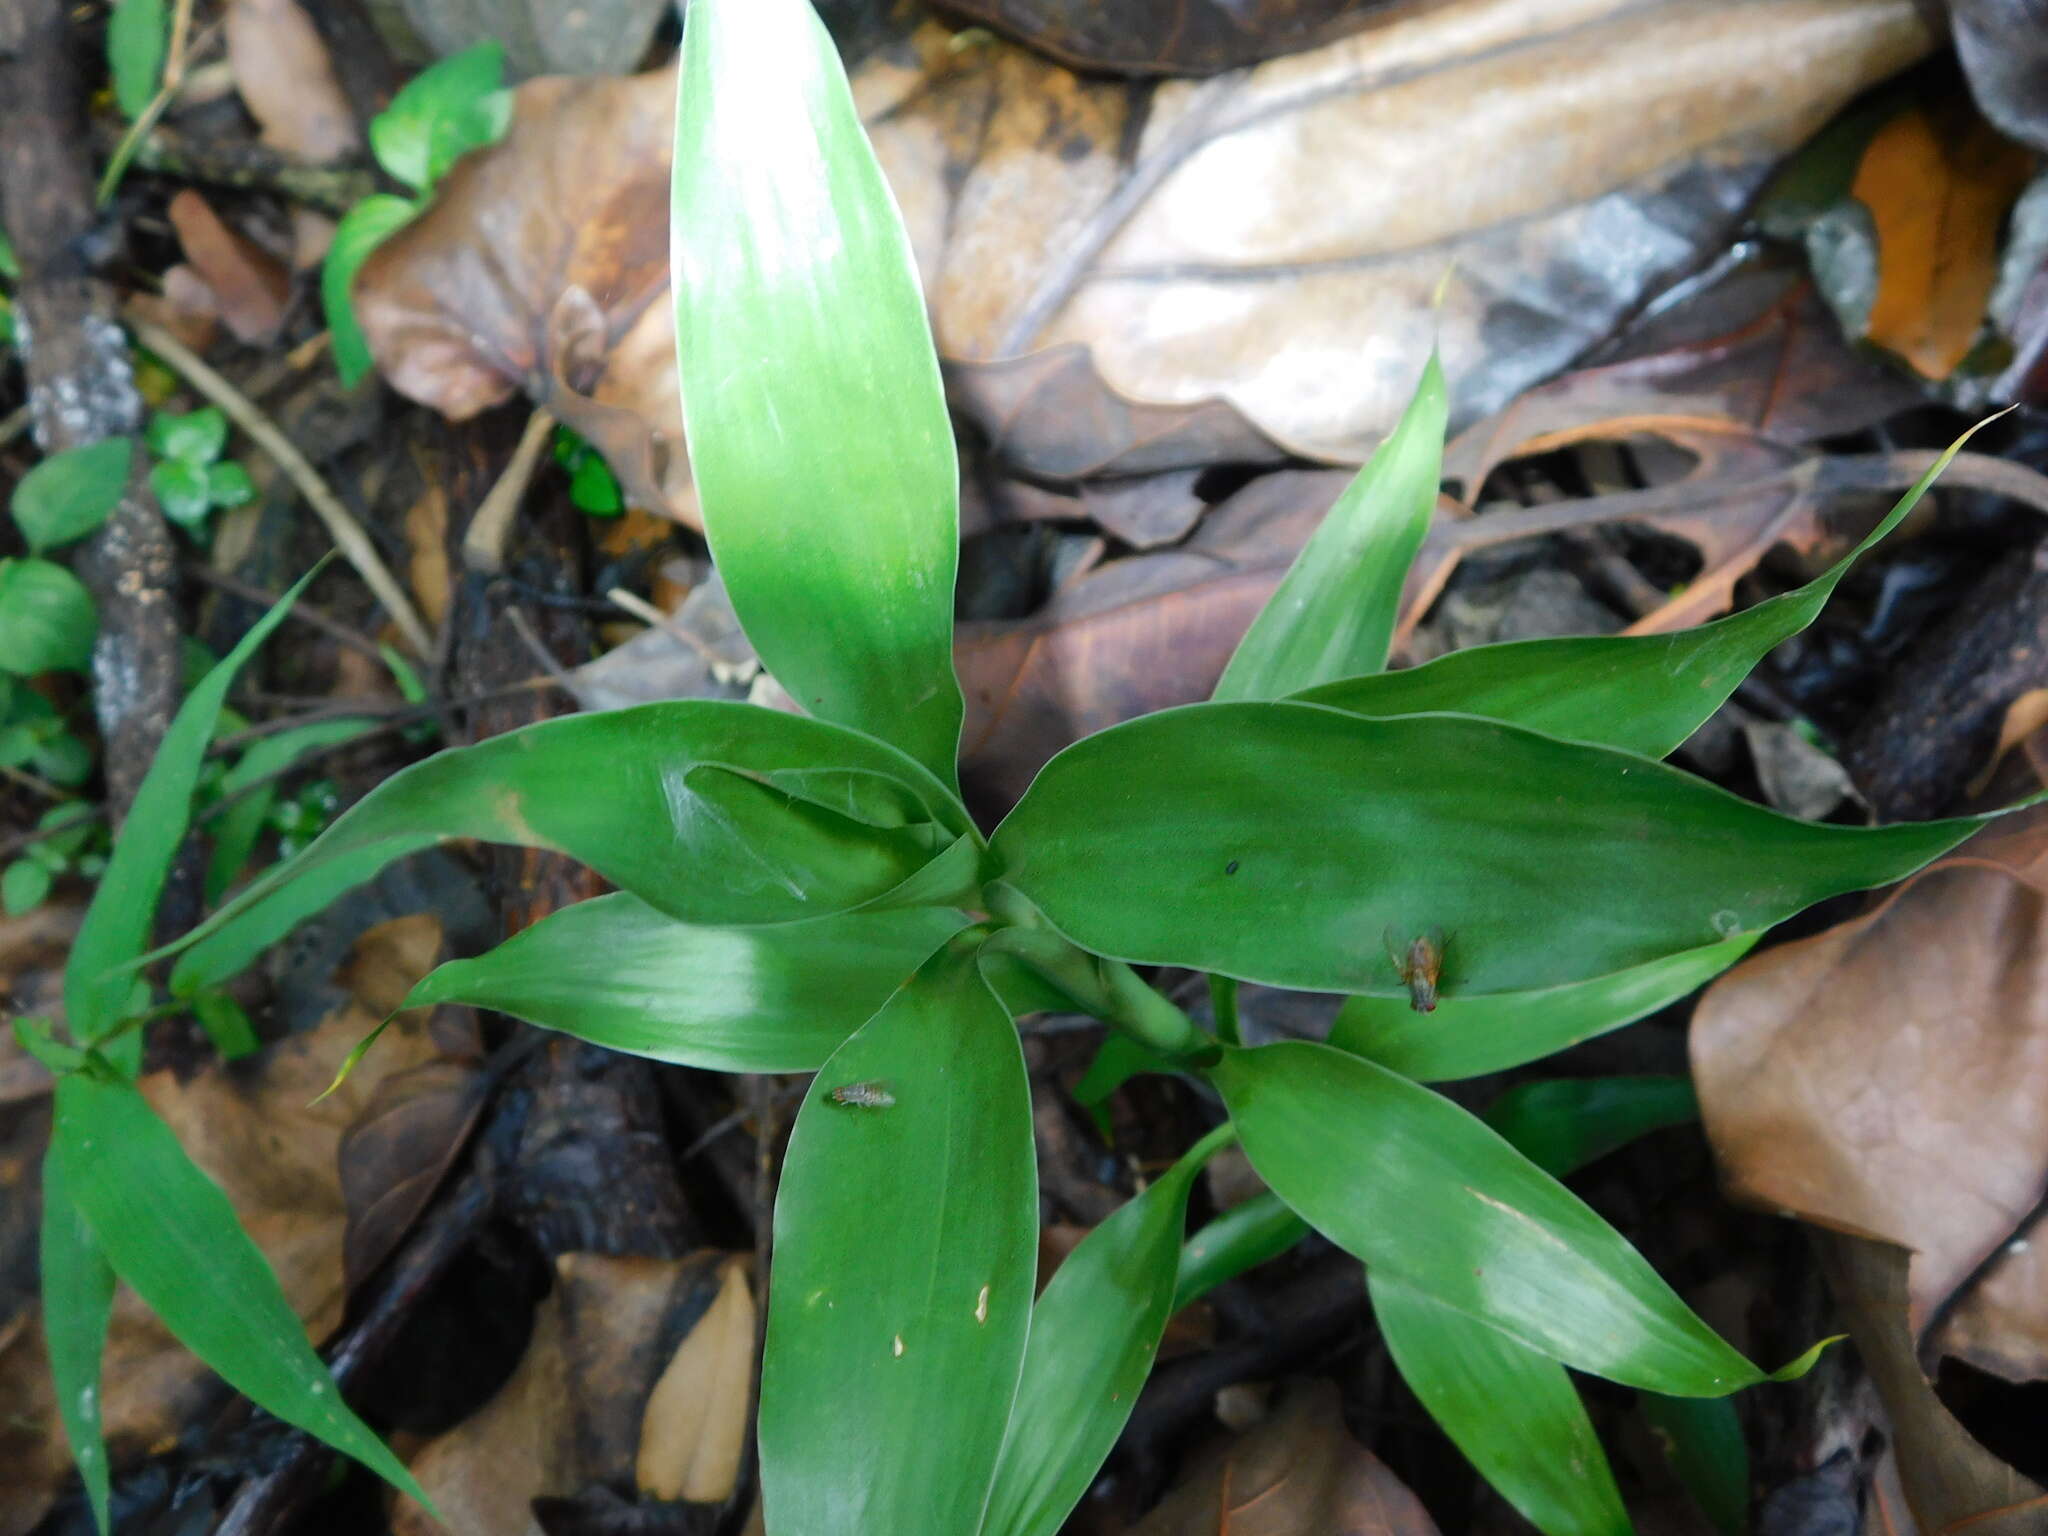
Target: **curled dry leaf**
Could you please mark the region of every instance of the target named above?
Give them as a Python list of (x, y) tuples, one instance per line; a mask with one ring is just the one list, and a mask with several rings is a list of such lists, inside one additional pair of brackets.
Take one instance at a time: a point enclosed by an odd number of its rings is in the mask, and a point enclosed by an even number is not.
[(1762, 951), (1713, 984), (1695, 1012), (1690, 1047), (1704, 1121), (1732, 1194), (1828, 1227), (1912, 1249), (1908, 1322), (1924, 1357), (1950, 1353), (2017, 1381), (2048, 1376), (2048, 1248), (2036, 1218), (2048, 1181), (2048, 810), (2036, 808), (1984, 832), (1862, 916), (1816, 936)]
[(337, 1150), (338, 1177), (346, 1208), (343, 1247), (345, 1284), (356, 1289), (393, 1252), (425, 1208), (464, 1145), (485, 1101), (485, 1074), (471, 1061), (439, 1059), (382, 1078), (358, 1117), (344, 1132)]
[(202, 195), (188, 188), (174, 195), (167, 210), (188, 262), (211, 290), (219, 316), (239, 340), (253, 345), (271, 340), (282, 325), (291, 290), (291, 277), (279, 259), (224, 223)]
[(296, 0), (230, 0), (225, 21), (229, 62), (241, 97), (261, 128), (261, 141), (289, 157), (315, 164), (331, 163), (361, 149), (361, 138), (352, 110), (337, 81), (324, 41)]
[(1212, 1454), (1191, 1459), (1191, 1474), (1131, 1531), (1136, 1536), (1277, 1536), (1434, 1536), (1438, 1528), (1413, 1494), (1344, 1428), (1336, 1386), (1325, 1379), (1292, 1387), (1271, 1417)]
[[(540, 1536), (532, 1501), (574, 1498), (595, 1486), (694, 1489), (734, 1486), (752, 1384), (753, 1304), (741, 1260), (706, 1251), (680, 1260), (569, 1253), (556, 1259), (556, 1286), (540, 1306), (525, 1356), (500, 1393), (466, 1422), (429, 1443), (410, 1467), (443, 1516), (439, 1525), (413, 1502), (401, 1500), (392, 1521), (396, 1536), (451, 1532), (456, 1536)], [(746, 1349), (736, 1353), (733, 1341), (743, 1331)]]
[(1141, 74), (1207, 74), (1318, 45), (1369, 25), (1377, 14), (1393, 8), (1393, 0), (1218, 0), (1013, 0), (945, 0), (950, 9), (1003, 30), (1077, 68)]

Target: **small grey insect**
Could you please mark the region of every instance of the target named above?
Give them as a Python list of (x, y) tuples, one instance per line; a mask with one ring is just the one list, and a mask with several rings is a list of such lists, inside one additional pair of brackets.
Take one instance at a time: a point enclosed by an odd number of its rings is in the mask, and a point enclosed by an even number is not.
[(831, 1089), (828, 1096), (832, 1102), (848, 1108), (885, 1109), (894, 1106), (896, 1100), (886, 1084), (875, 1081), (860, 1081), (842, 1085)]

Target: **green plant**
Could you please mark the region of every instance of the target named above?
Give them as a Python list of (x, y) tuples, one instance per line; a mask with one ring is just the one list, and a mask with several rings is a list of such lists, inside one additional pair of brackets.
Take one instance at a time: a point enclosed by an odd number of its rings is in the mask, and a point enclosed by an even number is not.
[(0, 560), (0, 671), (26, 677), (48, 671), (83, 671), (88, 666), (98, 620), (89, 592), (65, 567), (40, 557), (50, 550), (93, 533), (119, 503), (134, 446), (128, 438), (113, 438), (54, 455), (37, 464), (15, 487), (9, 507), (31, 552), (29, 557)]
[[(172, 994), (214, 987), (309, 913), (403, 855), (458, 837), (546, 847), (581, 859), (618, 887), (424, 979), (406, 1004), (469, 1003), (657, 1060), (732, 1072), (817, 1072), (794, 1126), (777, 1203), (758, 1440), (770, 1532), (1038, 1536), (1057, 1530), (1117, 1438), (1174, 1308), (1315, 1228), (1365, 1262), (1381, 1330), (1421, 1400), (1500, 1491), (1546, 1532), (1619, 1533), (1628, 1523), (1567, 1367), (1666, 1396), (1709, 1399), (1803, 1371), (1819, 1349), (1768, 1373), (1724, 1343), (1556, 1173), (1684, 1110), (1666, 1082), (1573, 1097), (1581, 1135), (1509, 1103), (1496, 1130), (1423, 1084), (1524, 1063), (1635, 1018), (1727, 966), (1768, 927), (1822, 897), (1899, 878), (1958, 843), (1980, 818), (1867, 830), (1799, 823), (1738, 799), (1662, 763), (1768, 650), (1812, 621), (1848, 562), (1800, 590), (1687, 634), (1503, 644), (1384, 672), (1399, 588), (1435, 505), (1447, 398), (1432, 361), (1401, 424), (1338, 503), (1245, 639), (1211, 702), (1130, 721), (1062, 752), (990, 837), (975, 826), (956, 789), (962, 703), (951, 660), (958, 468), (931, 338), (906, 239), (827, 36), (805, 0), (695, 0), (684, 36), (673, 219), (682, 393), (707, 533), (735, 607), (765, 664), (811, 715), (697, 700), (565, 718), (426, 759), (383, 783), (298, 857), (249, 886), (180, 943)], [(74, 959), (73, 1058), (43, 1044), (62, 1076), (45, 1291), (66, 1428), (104, 1495), (96, 1426), (76, 1413), (105, 1320), (88, 1264), (144, 1265), (158, 1248), (191, 1251), (217, 1200), (133, 1092), (130, 980), (141, 938), (130, 893), (118, 941), (90, 920)], [(1017, 1014), (1053, 1006), (1096, 1014), (1126, 1043), (1125, 1058), (1203, 1077), (1222, 1098), (1224, 1121), (1077, 1248), (1036, 1301), (1037, 1173)], [(191, 1345), (264, 1408), (302, 1424), (320, 1379), (280, 1366), (278, 1328), (237, 1314), (259, 1288), (246, 1267), (200, 1325), (162, 1275), (132, 1281)], [(1337, 1044), (1240, 1045), (1231, 1016), (1236, 980), (1353, 995)], [(1237, 1140), (1272, 1192), (1185, 1240), (1187, 1198), (1205, 1159)], [(1133, 969), (1157, 964), (1214, 973), (1218, 1032), (1206, 1032)], [(1441, 929), (1440, 1006), (1420, 1015), (1396, 952)], [(145, 872), (182, 825), (182, 799), (115, 847)], [(352, 1420), (307, 1425), (397, 1482), (404, 1476)], [(1883, 537), (1925, 491), (1930, 473), (1871, 536)]]
[(56, 878), (74, 869), (87, 878), (97, 878), (105, 868), (104, 829), (91, 815), (87, 803), (70, 799), (51, 807), (37, 820), (35, 830), (42, 835), (28, 844), (23, 854), (0, 869), (0, 909), (12, 917), (32, 910), (46, 899)]
[(553, 457), (570, 477), (570, 499), (576, 507), (593, 516), (619, 516), (624, 510), (624, 497), (619, 483), (602, 454), (569, 427), (557, 425), (553, 442)]
[(156, 461), (149, 472), (149, 483), (165, 516), (202, 542), (212, 511), (243, 505), (253, 499), (254, 488), (246, 468), (236, 460), (221, 458), (229, 433), (228, 420), (217, 407), (207, 406), (188, 413), (154, 412), (147, 427), (146, 442)]
[(168, 49), (169, 15), (164, 0), (117, 0), (110, 15), (106, 37), (106, 48), (116, 102), (123, 114), (131, 120), (140, 119), (148, 110), (158, 90)]
[(412, 197), (377, 193), (358, 202), (339, 223), (323, 266), (321, 292), (338, 370), (345, 384), (353, 385), (370, 370), (372, 360), (349, 294), (357, 272), (375, 248), (424, 209), (435, 186), (460, 157), (503, 136), (511, 121), (512, 94), (503, 88), (503, 48), (497, 42), (485, 42), (436, 62), (402, 87), (369, 127), (372, 154), (389, 175), (412, 190)]

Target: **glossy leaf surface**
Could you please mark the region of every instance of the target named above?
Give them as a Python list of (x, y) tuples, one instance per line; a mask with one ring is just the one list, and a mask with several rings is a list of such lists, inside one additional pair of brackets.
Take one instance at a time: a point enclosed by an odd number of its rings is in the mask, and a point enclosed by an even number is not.
[(1968, 433), (1949, 449), (1854, 550), (1809, 584), (1703, 626), (1665, 635), (1574, 637), (1521, 641), (1462, 649), (1409, 670), (1351, 677), (1298, 691), (1295, 697), (1375, 718), (1426, 712), (1456, 712), (1511, 722), (1557, 737), (1605, 745), (1659, 759), (1670, 753), (1712, 715), (1771, 649), (1811, 624), (1855, 561), (1910, 513), (1969, 437)]
[[(64, 990), (67, 1024), (76, 1039), (97, 1041), (124, 1016), (137, 984), (131, 965), (147, 950), (160, 894), (190, 823), (191, 803), (227, 692), (241, 667), (283, 619), (318, 571), (303, 576), (190, 692), (161, 741), (116, 838), (110, 858), (66, 963)], [(109, 1049), (109, 1055), (132, 1073), (140, 1055), (140, 1032), (130, 1032)]]
[(101, 1369), (116, 1276), (70, 1194), (55, 1147), (46, 1154), (43, 1169), (43, 1211), (39, 1237), (40, 1293), (43, 1300), (43, 1328), (59, 1415), (99, 1531), (109, 1530), (109, 1467), (102, 1426)]
[(1648, 1075), (1539, 1080), (1516, 1085), (1487, 1108), (1482, 1119), (1542, 1170), (1561, 1177), (1657, 1129), (1690, 1123), (1698, 1119), (1698, 1103), (1690, 1079), (1683, 1076)]
[(332, 874), (342, 860), (359, 882), (400, 857), (458, 836), (551, 849), (585, 862), (608, 880), (676, 918), (719, 925), (789, 922), (834, 914), (885, 897), (967, 830), (965, 814), (938, 783), (900, 753), (857, 732), (746, 704), (689, 700), (551, 720), (431, 757), (385, 780), (301, 854), (250, 887), (185, 942), (242, 921), (275, 939), (287, 928), (263, 904), (284, 887)]
[(132, 120), (140, 118), (157, 92), (166, 54), (169, 19), (165, 0), (117, 0), (108, 19), (106, 46), (116, 102), (124, 115)]
[(80, 1073), (59, 1080), (55, 1136), (65, 1185), (115, 1272), (137, 1292), (175, 1336), (239, 1391), (265, 1410), (358, 1460), (399, 1489), (427, 1502), (406, 1469), (346, 1405), (260, 1252), (244, 1233), (224, 1193), (190, 1161), (175, 1137), (132, 1085)]
[(1740, 959), (1757, 941), (1752, 933), (1611, 974), (1539, 990), (1442, 999), (1433, 1013), (1417, 1014), (1406, 997), (1352, 997), (1345, 1002), (1334, 1023), (1327, 1043), (1368, 1058), (1417, 1081), (1448, 1081), (1500, 1071), (1534, 1061), (1647, 1016), (1691, 993)]
[(680, 923), (624, 893), (576, 903), (531, 926), (479, 958), (446, 962), (413, 988), (405, 1007), (454, 1002), (489, 1008), (614, 1049), (663, 1061), (730, 1072), (802, 1072), (816, 1069), (967, 921), (951, 909), (928, 908), (851, 914), (765, 928), (712, 928)]
[(94, 533), (118, 504), (127, 483), (134, 442), (128, 437), (114, 437), (50, 456), (38, 463), (24, 475), (11, 496), (10, 509), (32, 553), (38, 554)]
[[(1197, 705), (1144, 717), (1077, 743), (1049, 763), (993, 839), (1006, 878), (1076, 944), (1125, 961), (1183, 965), (1293, 989), (1391, 994), (1403, 986), (1386, 946), (1435, 928), (1447, 934), (1440, 985), (1443, 997), (1536, 989), (1609, 974), (1766, 927), (1826, 896), (1897, 880), (1955, 844), (1981, 823), (1971, 818), (1868, 830), (1805, 823), (1763, 809), (1654, 761), (1468, 717), (1440, 715), (1373, 720), (1294, 702)], [(1561, 892), (1577, 917), (1558, 918)]]
[(1212, 1134), (1139, 1195), (1094, 1228), (1066, 1258), (1036, 1301), (1022, 1375), (981, 1531), (982, 1536), (1053, 1536), (1085, 1492), (1120, 1435), (1150, 1370), (1172, 1307), (1190, 1190), (1220, 1138)]
[(1384, 667), (1397, 619), (1404, 580), (1429, 528), (1440, 485), (1448, 402), (1440, 361), (1433, 355), (1400, 422), (1331, 508), (1233, 654), (1213, 695), (1218, 700), (1273, 699), (1336, 680), (1377, 672)]
[(1633, 1529), (1606, 1458), (1581, 1399), (1563, 1366), (1480, 1321), (1442, 1306), (1416, 1290), (1369, 1267), (1367, 1281), (1375, 1319), (1402, 1376), (1440, 1426), (1487, 1481), (1546, 1536), (1631, 1536)]
[(792, 1134), (775, 1213), (775, 1270), (770, 1295), (759, 1426), (767, 1528), (807, 1536), (958, 1536), (979, 1526), (1019, 1377), (1035, 1279), (1038, 1211), (1029, 1093), (1019, 1039), (1008, 1015), (980, 975), (970, 937), (937, 955), (829, 1060), (812, 1085)]
[(672, 242), (683, 414), (708, 539), (735, 609), (767, 668), (807, 710), (894, 742), (952, 784), (963, 709), (952, 663), (953, 596), (958, 546), (957, 460), (931, 333), (906, 233), (856, 113), (835, 47), (807, 0), (700, 0), (690, 8), (683, 49), (674, 167)]
[(1475, 1319), (1493, 1324), (1552, 1359), (1625, 1383), (1678, 1395), (1720, 1395), (1764, 1378), (1760, 1372), (1707, 1327), (1625, 1240), (1573, 1194), (1450, 1101), (1373, 1064), (1320, 1044), (1287, 1042), (1228, 1053), (1213, 1071), (1252, 1164), (1276, 1194), (1327, 1236), (1368, 1264)]

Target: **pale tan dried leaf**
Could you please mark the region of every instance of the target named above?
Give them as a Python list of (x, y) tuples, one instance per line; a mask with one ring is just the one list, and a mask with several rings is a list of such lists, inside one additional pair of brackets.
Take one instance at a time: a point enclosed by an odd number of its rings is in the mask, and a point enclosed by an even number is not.
[(261, 127), (262, 142), (288, 156), (314, 164), (328, 164), (361, 149), (361, 137), (352, 110), (337, 81), (325, 44), (296, 0), (230, 0), (225, 21), (229, 59), (242, 100)]
[(752, 1391), (757, 1312), (743, 1257), (726, 1260), (716, 1298), (679, 1346), (647, 1400), (636, 1463), (636, 1484), (644, 1495), (657, 1499), (719, 1504), (731, 1497), (737, 1484), (745, 1448)]
[(258, 345), (273, 339), (282, 324), (291, 292), (291, 277), (279, 259), (224, 223), (201, 194), (189, 188), (179, 191), (168, 205), (168, 214), (188, 261), (212, 291), (221, 318), (240, 341)]

